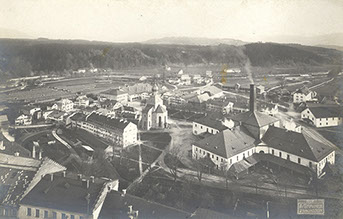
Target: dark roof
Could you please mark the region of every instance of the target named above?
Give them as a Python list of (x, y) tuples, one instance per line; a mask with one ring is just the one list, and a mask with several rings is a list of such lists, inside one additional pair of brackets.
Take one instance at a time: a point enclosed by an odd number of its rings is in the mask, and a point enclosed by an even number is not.
[(73, 114), (70, 118), (71, 120), (76, 121), (84, 121), (86, 117), (86, 115), (82, 113), (77, 113)]
[(65, 211), (82, 213), (87, 215), (87, 209), (88, 203), (87, 199), (89, 199), (89, 213), (92, 213), (92, 209), (94, 208), (96, 201), (106, 181), (101, 179), (96, 179), (94, 183), (89, 182), (89, 187), (88, 189), (85, 182), (80, 179), (79, 180), (75, 174), (69, 174), (65, 177), (54, 174), (53, 181), (51, 181), (50, 175), (47, 175), (41, 179), (39, 183), (22, 199), (21, 204), (34, 206), (37, 207), (47, 208)]
[(316, 118), (324, 118), (339, 117), (343, 116), (343, 108), (342, 108), (339, 106), (321, 106), (319, 107), (310, 107), (308, 108), (313, 114)]
[[(29, 183), (32, 179), (36, 172), (35, 171), (21, 170), (16, 169), (12, 168), (0, 167), (0, 175), (4, 177), (7, 173), (8, 174), (0, 184), (0, 205), (10, 205), (12, 206), (18, 204), (19, 200), (20, 199), (16, 197), (19, 197), (23, 195)], [(17, 186), (16, 184), (17, 181)]]
[(123, 111), (135, 112), (136, 111), (134, 107), (129, 106), (125, 106), (124, 104), (123, 109)]
[(215, 98), (217, 99), (211, 99), (206, 102), (206, 104), (210, 104), (218, 106), (223, 107), (227, 106), (229, 104), (230, 100), (219, 98)]
[(198, 142), (194, 143), (194, 145), (220, 156), (225, 158), (229, 158), (235, 155), (255, 146), (255, 139), (248, 135), (243, 127), (238, 127), (233, 130), (226, 129), (226, 130), (204, 139)]
[(108, 127), (114, 129), (124, 130), (126, 127), (130, 122), (127, 121), (123, 119), (112, 118), (107, 116), (101, 115), (94, 112), (93, 112), (86, 118), (87, 122), (89, 122), (94, 123), (99, 125)]
[(253, 156), (259, 161), (265, 161), (276, 164), (277, 165), (291, 170), (305, 175), (311, 175), (312, 171), (313, 172), (309, 167), (301, 165), (297, 163), (295, 163), (286, 159), (281, 158), (270, 154), (256, 153)]
[(240, 122), (242, 122), (243, 126), (245, 124), (257, 127), (262, 127), (273, 123), (277, 121), (279, 121), (280, 120), (276, 118), (262, 113), (257, 111), (251, 112), (252, 111), (248, 111), (243, 113), (233, 116), (232, 119), (232, 120)]
[(222, 123), (222, 117), (218, 117), (214, 114), (210, 114), (212, 115), (208, 115), (196, 120), (195, 122), (212, 128), (216, 129), (220, 131), (222, 131), (226, 129), (228, 129), (228, 127), (224, 126)]
[(122, 193), (115, 191), (111, 191), (107, 196), (99, 216), (100, 219), (107, 219), (128, 218), (129, 207), (127, 206), (132, 206), (132, 211), (138, 211), (138, 218), (143, 219), (167, 219), (186, 218), (190, 216), (190, 213), (170, 207), (157, 203), (143, 199), (139, 197), (128, 194), (122, 195)]
[(320, 161), (334, 150), (331, 147), (316, 140), (306, 134), (302, 133), (295, 132), (280, 128), (274, 127), (269, 127), (269, 128), (261, 140), (270, 147), (281, 150), (285, 152), (305, 158), (314, 161)]

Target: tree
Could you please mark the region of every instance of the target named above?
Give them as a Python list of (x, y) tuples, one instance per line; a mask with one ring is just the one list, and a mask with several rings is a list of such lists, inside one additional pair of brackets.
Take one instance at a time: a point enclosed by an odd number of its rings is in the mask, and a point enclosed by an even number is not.
[(165, 162), (168, 167), (171, 174), (174, 178), (174, 181), (176, 181), (178, 176), (177, 174), (179, 167), (180, 169), (181, 163), (179, 159), (181, 158), (180, 153), (180, 149), (173, 147), (166, 156), (165, 158)]

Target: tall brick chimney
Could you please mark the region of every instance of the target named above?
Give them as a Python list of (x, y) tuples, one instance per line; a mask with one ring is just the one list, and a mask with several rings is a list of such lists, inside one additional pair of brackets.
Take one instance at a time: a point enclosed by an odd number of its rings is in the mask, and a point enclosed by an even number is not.
[(255, 84), (250, 84), (250, 95), (249, 106), (249, 110), (250, 112), (254, 112), (256, 109), (256, 100), (255, 102), (256, 94), (256, 89), (254, 85)]

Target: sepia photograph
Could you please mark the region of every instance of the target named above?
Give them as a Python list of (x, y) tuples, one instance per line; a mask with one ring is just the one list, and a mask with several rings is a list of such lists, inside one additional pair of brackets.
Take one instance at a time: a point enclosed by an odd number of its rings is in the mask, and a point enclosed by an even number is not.
[(64, 219), (343, 219), (343, 0), (0, 0), (0, 219), (32, 219), (37, 218)]

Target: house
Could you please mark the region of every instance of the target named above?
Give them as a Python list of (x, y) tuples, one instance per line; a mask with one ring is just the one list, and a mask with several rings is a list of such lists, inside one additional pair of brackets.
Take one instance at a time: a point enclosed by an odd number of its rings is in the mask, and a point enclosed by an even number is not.
[(341, 106), (337, 105), (319, 105), (315, 106), (311, 106), (306, 108), (306, 109), (301, 112), (301, 119), (305, 121), (310, 121), (314, 126), (319, 127), (328, 127), (341, 125), (343, 122), (343, 110)]
[(31, 125), (32, 123), (32, 116), (30, 115), (23, 114), (21, 115), (15, 119), (15, 125)]
[(282, 123), (283, 128), (290, 131), (301, 133), (302, 131), (302, 126), (301, 126), (298, 124), (292, 119), (290, 121), (286, 120), (283, 120)]
[(207, 70), (205, 74), (206, 76), (207, 77), (212, 78), (213, 74), (212, 76), (212, 71), (208, 70)]
[(119, 119), (108, 116), (102, 115), (94, 112), (86, 116), (81, 113), (77, 113), (70, 117), (71, 123), (71, 127), (74, 127), (82, 129), (91, 133), (94, 135), (101, 137), (110, 141), (114, 143), (119, 146), (124, 147), (124, 148), (130, 145), (137, 143), (137, 125), (134, 124), (123, 119)]
[(270, 126), (273, 126), (280, 127), (280, 120), (272, 116), (267, 115), (263, 113), (256, 111), (256, 103), (255, 99), (256, 95), (256, 91), (254, 85), (252, 84), (251, 83), (250, 88), (249, 110), (249, 111), (233, 116), (232, 115), (232, 119), (240, 125), (244, 126), (256, 139), (261, 139)]
[(193, 76), (193, 83), (200, 84), (203, 82), (203, 78), (198, 74), (197, 74)]
[(155, 84), (153, 88), (153, 95), (147, 100), (147, 104), (143, 110), (142, 109), (142, 113), (141, 128), (145, 130), (156, 129), (163, 129), (167, 127), (168, 123), (168, 112), (166, 107), (163, 103), (163, 101), (160, 97), (158, 93), (158, 88), (156, 84)]
[(311, 91), (310, 89), (305, 86), (301, 88), (296, 90), (293, 94), (293, 103), (298, 103), (310, 101), (315, 101), (317, 100), (316, 95), (317, 97), (317, 93), (315, 91)]
[(106, 99), (102, 101), (100, 101), (100, 104), (101, 108), (109, 109), (113, 111), (120, 109), (123, 107), (123, 104), (115, 100), (112, 100)]
[(233, 110), (234, 103), (224, 99), (216, 98), (218, 99), (211, 99), (206, 102), (206, 110), (209, 111), (213, 111), (211, 112), (217, 111), (222, 112), (224, 114), (228, 114), (232, 112)]
[(180, 84), (185, 85), (190, 85), (191, 83), (191, 77), (187, 74), (182, 74), (180, 78), (181, 81)]
[(147, 83), (139, 83), (129, 86), (123, 88), (123, 91), (128, 93), (128, 101), (137, 101), (143, 99), (145, 99), (148, 94), (151, 93), (152, 89), (152, 85), (151, 85)]
[(61, 219), (71, 218), (83, 219), (90, 218), (97, 219), (107, 195), (111, 190), (118, 190), (118, 180), (112, 180), (104, 178), (85, 177), (71, 173), (63, 173), (61, 174), (55, 174), (47, 175), (41, 179), (37, 185), (22, 199), (20, 205), (18, 213), (18, 218), (63, 218)]
[(227, 129), (215, 134), (197, 142), (192, 145), (192, 159), (198, 159), (208, 157), (215, 165), (217, 169), (228, 170), (233, 164), (238, 162), (252, 155), (256, 151), (255, 144), (255, 139), (248, 134), (240, 128), (234, 128), (233, 130)]
[(18, 215), (18, 207), (21, 201), (37, 184), (45, 175), (50, 174), (58, 173), (66, 170), (66, 168), (48, 158), (44, 158), (40, 160), (27, 157), (22, 157), (17, 153), (13, 155), (5, 154), (0, 152), (0, 183), (1, 187), (0, 206), (0, 218), (23, 218)]
[(309, 135), (305, 133), (299, 133), (276, 127), (270, 127), (262, 138), (262, 143), (257, 146), (256, 149), (257, 153), (271, 154), (272, 155), (289, 161), (309, 168), (316, 173), (318, 177), (323, 173), (323, 169), (327, 163), (334, 164), (335, 162), (335, 152), (333, 148), (315, 139)]
[(78, 96), (75, 101), (75, 103), (74, 103), (76, 107), (84, 107), (82, 108), (88, 107), (90, 103), (89, 98), (85, 95), (80, 95), (82, 96)]
[(263, 85), (260, 85), (256, 86), (256, 91), (258, 95), (262, 95), (265, 91), (265, 87)]
[(184, 73), (182, 69), (180, 69), (177, 73), (177, 75), (183, 75), (183, 73)]
[(233, 128), (234, 125), (232, 119), (231, 121), (226, 119), (227, 118), (219, 118), (215, 116), (211, 115), (208, 115), (204, 117), (194, 121), (192, 131), (194, 135), (199, 135), (205, 133), (216, 134), (226, 129)]
[(46, 120), (49, 120), (59, 122), (63, 122), (64, 116), (66, 113), (61, 111), (55, 110), (51, 111), (50, 112), (50, 113), (45, 116)]
[(74, 104), (71, 100), (67, 99), (62, 99), (58, 101), (54, 104), (52, 106), (50, 109), (51, 109), (67, 112), (73, 111)]
[(259, 107), (261, 112), (265, 113), (266, 114), (271, 116), (275, 116), (278, 112), (278, 106), (277, 104), (269, 103), (262, 102)]
[(128, 92), (120, 89), (110, 89), (106, 91), (100, 93), (100, 96), (104, 97), (110, 100), (115, 100), (123, 104), (124, 104), (128, 102)]

